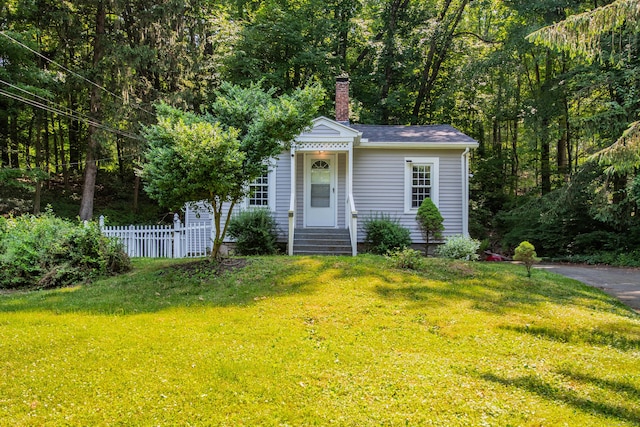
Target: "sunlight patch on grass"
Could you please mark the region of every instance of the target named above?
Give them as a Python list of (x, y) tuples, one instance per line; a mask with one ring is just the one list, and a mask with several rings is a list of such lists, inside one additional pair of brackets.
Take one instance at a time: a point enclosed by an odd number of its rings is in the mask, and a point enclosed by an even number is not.
[(640, 317), (600, 292), (545, 272), (528, 279), (518, 266), (428, 260), (428, 269), (418, 273), (387, 268), (383, 257), (364, 256), (355, 258), (255, 257), (245, 269), (210, 275), (206, 270), (186, 272), (174, 269), (175, 261), (136, 260), (136, 272), (68, 290), (44, 291), (0, 296), (0, 367), (5, 374), (0, 383), (0, 425), (105, 425), (126, 423), (140, 425), (405, 425), (609, 425), (634, 426), (640, 417)]

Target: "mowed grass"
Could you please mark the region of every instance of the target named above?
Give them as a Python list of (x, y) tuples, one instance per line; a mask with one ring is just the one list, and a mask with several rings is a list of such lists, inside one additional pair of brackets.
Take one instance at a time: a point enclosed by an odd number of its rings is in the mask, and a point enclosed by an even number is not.
[(383, 257), (361, 256), (354, 258), (275, 257), (253, 258), (247, 267), (216, 276), (204, 269), (186, 271), (173, 268), (185, 261), (137, 260), (135, 272), (73, 288), (0, 295), (0, 425), (23, 426), (170, 425), (287, 426), (322, 425), (359, 426), (379, 425), (496, 426), (640, 426), (640, 316), (598, 290), (538, 269), (528, 280), (524, 267), (506, 264), (467, 263), (430, 259), (426, 271), (418, 273), (391, 269)]

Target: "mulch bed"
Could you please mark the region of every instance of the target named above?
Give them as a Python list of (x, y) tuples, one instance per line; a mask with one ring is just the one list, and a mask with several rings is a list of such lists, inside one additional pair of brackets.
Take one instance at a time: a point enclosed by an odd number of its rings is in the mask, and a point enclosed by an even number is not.
[(214, 275), (220, 275), (226, 272), (229, 272), (246, 267), (249, 263), (248, 259), (244, 258), (229, 258), (216, 261), (212, 261), (209, 259), (200, 259), (195, 261), (184, 263), (169, 267), (168, 270), (174, 271), (178, 271), (190, 277), (206, 273)]

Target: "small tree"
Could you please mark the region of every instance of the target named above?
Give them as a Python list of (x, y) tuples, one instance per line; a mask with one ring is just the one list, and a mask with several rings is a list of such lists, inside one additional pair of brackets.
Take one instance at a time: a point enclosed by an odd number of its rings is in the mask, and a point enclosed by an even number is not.
[[(316, 85), (309, 86), (290, 95), (274, 96), (275, 90), (263, 91), (257, 84), (244, 88), (224, 83), (206, 114), (200, 115), (184, 112), (163, 104), (157, 106), (158, 124), (145, 128), (145, 137), (149, 145), (140, 174), (145, 180), (145, 191), (162, 205), (175, 210), (179, 209), (186, 203), (206, 200), (214, 218), (215, 234), (211, 256), (216, 259), (223, 241), (233, 208), (249, 192), (249, 184), (267, 171), (269, 160), (280, 154), (291, 140), (306, 128), (316, 114), (323, 96), (323, 89)], [(224, 228), (220, 228), (225, 215)]]
[(443, 219), (437, 207), (430, 198), (425, 198), (421, 204), (416, 215), (416, 219), (418, 222), (425, 240), (425, 254), (429, 254), (429, 246), (432, 239), (441, 239), (444, 228), (443, 223)]
[(513, 259), (517, 261), (523, 262), (527, 270), (527, 277), (531, 277), (531, 269), (533, 264), (540, 261), (536, 254), (535, 247), (531, 243), (527, 241), (522, 241), (519, 245), (515, 250), (515, 254)]

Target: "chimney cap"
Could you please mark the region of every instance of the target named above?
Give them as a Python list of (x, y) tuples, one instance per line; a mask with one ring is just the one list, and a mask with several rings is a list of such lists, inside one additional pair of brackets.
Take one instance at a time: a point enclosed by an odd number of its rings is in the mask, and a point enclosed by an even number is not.
[(349, 75), (345, 73), (342, 74), (337, 76), (336, 78), (336, 82), (349, 82)]

